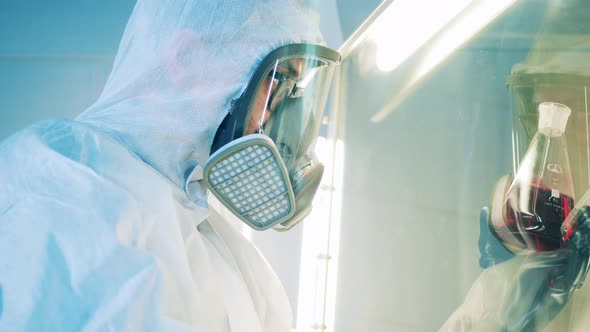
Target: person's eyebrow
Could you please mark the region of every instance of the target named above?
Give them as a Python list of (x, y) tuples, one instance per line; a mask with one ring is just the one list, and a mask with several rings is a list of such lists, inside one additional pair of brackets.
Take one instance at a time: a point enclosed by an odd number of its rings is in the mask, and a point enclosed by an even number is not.
[(288, 74), (292, 76), (293, 78), (298, 79), (300, 78), (300, 74), (298, 69), (292, 64), (290, 60), (286, 60), (282, 62), (280, 68), (282, 67), (282, 69), (286, 70)]

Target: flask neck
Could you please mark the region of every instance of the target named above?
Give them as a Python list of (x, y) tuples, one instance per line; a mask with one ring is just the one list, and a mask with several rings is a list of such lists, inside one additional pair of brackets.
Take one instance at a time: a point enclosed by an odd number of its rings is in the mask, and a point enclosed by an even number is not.
[(551, 127), (546, 127), (542, 128), (539, 128), (539, 132), (546, 136), (551, 137), (559, 137), (564, 135), (563, 131), (559, 129)]

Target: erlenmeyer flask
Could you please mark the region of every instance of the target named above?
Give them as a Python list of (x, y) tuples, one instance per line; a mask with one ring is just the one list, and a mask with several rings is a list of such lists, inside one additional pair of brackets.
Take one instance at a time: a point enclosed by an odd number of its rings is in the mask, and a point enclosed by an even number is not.
[(513, 251), (526, 248), (537, 251), (546, 251), (555, 250), (560, 247), (562, 239), (561, 225), (574, 207), (574, 191), (564, 133), (568, 118), (571, 112), (568, 106), (551, 102), (544, 102), (539, 105), (539, 123), (538, 130), (531, 142), (513, 181), (506, 194), (503, 209), (502, 225), (494, 225), (497, 236)]

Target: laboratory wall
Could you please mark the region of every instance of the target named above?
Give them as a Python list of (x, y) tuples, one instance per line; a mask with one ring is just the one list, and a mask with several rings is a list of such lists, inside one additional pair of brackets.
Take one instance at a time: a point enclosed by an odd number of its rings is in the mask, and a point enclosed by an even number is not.
[(78, 1), (67, 1), (63, 0), (51, 1), (0, 1), (0, 105), (0, 140), (21, 128), (34, 122), (51, 117), (59, 117), (72, 118), (90, 105), (99, 95), (108, 76), (123, 29), (134, 4), (132, 0)]

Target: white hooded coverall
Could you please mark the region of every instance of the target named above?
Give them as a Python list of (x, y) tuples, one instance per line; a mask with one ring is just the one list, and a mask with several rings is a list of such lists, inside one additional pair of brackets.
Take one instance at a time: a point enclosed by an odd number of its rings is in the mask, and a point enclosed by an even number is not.
[(293, 0), (272, 1), (138, 0), (126, 28), (109, 79), (99, 99), (75, 120), (53, 119), (25, 128), (0, 144), (0, 331), (221, 331), (268, 332), (289, 331), (293, 324), (288, 300), (278, 279), (260, 253), (225, 220), (207, 206), (206, 189), (201, 182), (202, 173), (216, 130), (230, 108), (231, 100), (240, 96), (260, 60), (276, 47), (297, 42), (320, 42), (318, 18), (309, 7)]

